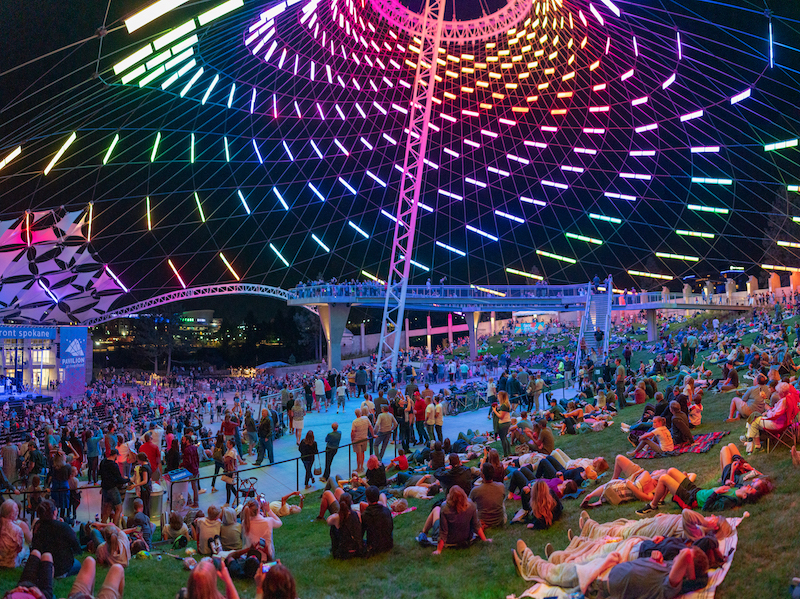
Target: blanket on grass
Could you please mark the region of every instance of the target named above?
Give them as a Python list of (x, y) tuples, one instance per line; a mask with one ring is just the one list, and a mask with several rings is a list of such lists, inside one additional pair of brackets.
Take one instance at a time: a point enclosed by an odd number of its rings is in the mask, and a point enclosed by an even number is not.
[(720, 442), (723, 437), (731, 433), (728, 431), (719, 431), (717, 432), (701, 434), (694, 437), (694, 442), (690, 444), (686, 443), (675, 446), (673, 451), (661, 454), (657, 454), (653, 451), (649, 449), (640, 451), (633, 456), (636, 459), (647, 459), (668, 456), (674, 456), (688, 452), (697, 453), (705, 453), (709, 451), (712, 446)]
[[(750, 514), (745, 511), (742, 518), (726, 518), (733, 528), (733, 534), (720, 542), (719, 551), (726, 557), (726, 561), (721, 567), (709, 572), (708, 583), (703, 589), (676, 596), (680, 599), (714, 599), (716, 590), (723, 581), (731, 566), (738, 541), (738, 526)], [(538, 582), (525, 591), (518, 599), (571, 599), (575, 597), (583, 597), (579, 588), (569, 589), (547, 585), (543, 582)], [(516, 595), (509, 595), (506, 599), (517, 599)], [(607, 577), (607, 573), (603, 576)]]

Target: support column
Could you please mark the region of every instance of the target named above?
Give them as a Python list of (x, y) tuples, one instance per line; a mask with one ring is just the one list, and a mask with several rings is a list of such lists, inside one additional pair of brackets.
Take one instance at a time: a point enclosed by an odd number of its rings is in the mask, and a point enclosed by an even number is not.
[(725, 287), (727, 302), (728, 304), (732, 304), (733, 294), (736, 290), (736, 284), (732, 278), (727, 278), (725, 283)]
[[(24, 352), (25, 360), (27, 364), (26, 370), (28, 375), (27, 378), (27, 382), (32, 388), (34, 380), (33, 368), (32, 349), (32, 340), (26, 339), (24, 342)], [(25, 378), (23, 377), (23, 383)]]
[(364, 354), (366, 346), (365, 331), (365, 324), (362, 322), (360, 326), (360, 353)]
[(427, 349), (428, 353), (432, 353), (432, 344), (431, 319), (429, 314), (426, 318), (426, 341)]
[(750, 275), (748, 279), (747, 284), (747, 290), (749, 294), (753, 294), (758, 291), (759, 287), (758, 283), (758, 279), (754, 276)]
[(683, 295), (684, 303), (688, 303), (690, 302), (691, 290), (691, 286), (687, 284), (683, 284)]
[(465, 316), (468, 327), (469, 335), (469, 345), (470, 361), (473, 363), (477, 361), (477, 334), (478, 324), (480, 320), (481, 313), (477, 311), (472, 312), (466, 312)]
[(776, 292), (780, 287), (780, 276), (776, 273), (772, 273), (769, 278), (769, 288), (770, 292)]
[(448, 343), (451, 347), (453, 343), (453, 317), (452, 313), (448, 313), (447, 325)]
[(349, 315), (350, 309), (349, 305), (343, 304), (323, 304), (318, 306), (318, 310), (321, 323), (327, 344), (327, 365), (329, 369), (341, 369), (341, 342), (343, 334)]
[(647, 334), (647, 338), (648, 342), (654, 342), (658, 340), (657, 319), (657, 311), (654, 309), (647, 309), (646, 312)]
[(800, 272), (792, 272), (790, 275), (790, 286), (793, 292), (800, 286)]
[(712, 282), (707, 281), (705, 285), (706, 301), (709, 303), (713, 303), (713, 298), (715, 290)]
[(496, 333), (496, 313), (497, 312), (493, 311), (490, 314), (490, 326), (491, 334), (493, 337)]
[(669, 300), (669, 288), (665, 286), (663, 286), (661, 291), (662, 297), (662, 302), (666, 304)]
[(410, 350), (410, 325), (409, 320), (407, 317), (404, 321), (404, 326), (405, 330), (404, 332), (405, 348), (407, 351)]

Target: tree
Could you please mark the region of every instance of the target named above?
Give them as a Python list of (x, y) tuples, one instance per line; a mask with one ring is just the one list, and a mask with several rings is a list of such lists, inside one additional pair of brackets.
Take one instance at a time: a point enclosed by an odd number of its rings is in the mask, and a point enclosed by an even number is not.
[(299, 310), (294, 314), (293, 318), (297, 331), (297, 337), (299, 346), (310, 351), (314, 351), (315, 357), (319, 358), (319, 353), (318, 346), (321, 327), (319, 317), (306, 310)]

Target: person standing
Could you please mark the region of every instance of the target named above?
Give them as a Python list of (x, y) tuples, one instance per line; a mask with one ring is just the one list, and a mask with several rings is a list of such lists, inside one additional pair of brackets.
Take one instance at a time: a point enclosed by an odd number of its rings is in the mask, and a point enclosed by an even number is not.
[(318, 404), (319, 410), (320, 412), (323, 404), (324, 404), (326, 412), (328, 407), (327, 400), (327, 396), (325, 390), (325, 384), (321, 374), (315, 378), (314, 387), (314, 391)]
[(305, 475), (304, 484), (306, 489), (310, 488), (311, 484), (315, 482), (312, 472), (314, 459), (318, 452), (318, 447), (314, 437), (313, 431), (309, 430), (304, 438), (299, 445), (300, 454), (305, 470)]
[(620, 359), (616, 357), (615, 362), (616, 367), (615, 374), (616, 393), (618, 400), (618, 404), (620, 408), (626, 407), (627, 403), (625, 397), (625, 379), (627, 375), (625, 367), (621, 363)]
[(87, 479), (90, 484), (97, 484), (99, 479), (98, 471), (100, 452), (100, 443), (104, 439), (99, 428), (92, 427), (89, 431), (86, 442), (87, 468)]
[(255, 465), (260, 466), (263, 461), (266, 452), (270, 464), (274, 464), (273, 435), (273, 421), (270, 413), (268, 409), (262, 409), (261, 418), (258, 425), (257, 432), (259, 441), (258, 452)]
[(304, 417), (307, 411), (304, 407), (302, 402), (298, 400), (294, 402), (292, 409), (294, 430), (296, 438), (296, 444), (299, 445), (301, 441), (304, 421)]
[(397, 421), (387, 405), (383, 405), (382, 410), (376, 421), (375, 428), (377, 433), (378, 457), (381, 461), (393, 433), (398, 426)]
[(361, 409), (355, 409), (355, 415), (356, 417), (351, 426), (351, 441), (353, 449), (356, 454), (357, 462), (357, 466), (356, 470), (359, 474), (363, 474), (364, 456), (368, 443), (369, 438), (374, 435), (373, 428), (368, 418), (362, 415)]
[[(193, 499), (188, 507), (198, 507), (199, 495), (199, 483), (197, 479), (199, 475), (199, 457), (197, 447), (193, 444), (188, 436), (183, 436), (181, 440), (183, 456), (181, 466), (187, 470), (192, 475), (192, 479), (190, 480)], [(233, 446), (234, 442), (232, 438), (226, 442)]]
[(443, 427), (444, 407), (441, 403), (442, 399), (441, 395), (437, 395), (434, 399), (435, 406), (434, 409), (434, 426), (437, 438), (441, 444), (443, 442)]
[(342, 435), (340, 431), (338, 431), (338, 423), (334, 422), (331, 426), (332, 430), (327, 434), (325, 439), (326, 445), (326, 463), (321, 482), (326, 482), (330, 477), (332, 462), (338, 451)]

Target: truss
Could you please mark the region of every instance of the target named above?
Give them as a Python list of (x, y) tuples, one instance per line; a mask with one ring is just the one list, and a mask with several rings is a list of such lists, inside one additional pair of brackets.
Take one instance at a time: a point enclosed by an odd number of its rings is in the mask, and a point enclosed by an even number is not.
[(417, 62), (409, 112), (409, 122), (398, 203), (386, 296), (378, 354), (378, 367), (394, 372), (397, 365), (411, 262), (413, 254), (419, 201), (423, 179), (431, 113), (436, 79), (438, 52), (443, 27), (445, 0), (426, 0), (422, 23), (426, 26), (421, 34), (419, 58)]
[[(500, 10), (477, 19), (465, 21), (444, 21), (440, 41), (462, 44), (483, 41), (504, 34), (532, 12), (532, 0), (509, 0), (508, 4)], [(430, 31), (435, 27), (436, 19), (434, 11), (429, 11), (424, 15), (409, 10), (398, 0), (370, 0), (373, 7), (392, 26), (404, 31), (410, 36), (418, 36), (424, 31)]]
[[(187, 299), (210, 296), (231, 295), (255, 295), (267, 297), (272, 297), (288, 301), (291, 296), (290, 292), (279, 288), (263, 285), (240, 283), (231, 283), (188, 288), (164, 294), (118, 309), (109, 312), (101, 316), (86, 320), (80, 323), (86, 326), (92, 326), (140, 312), (154, 307)], [(316, 308), (308, 307), (312, 312), (317, 313)]]

